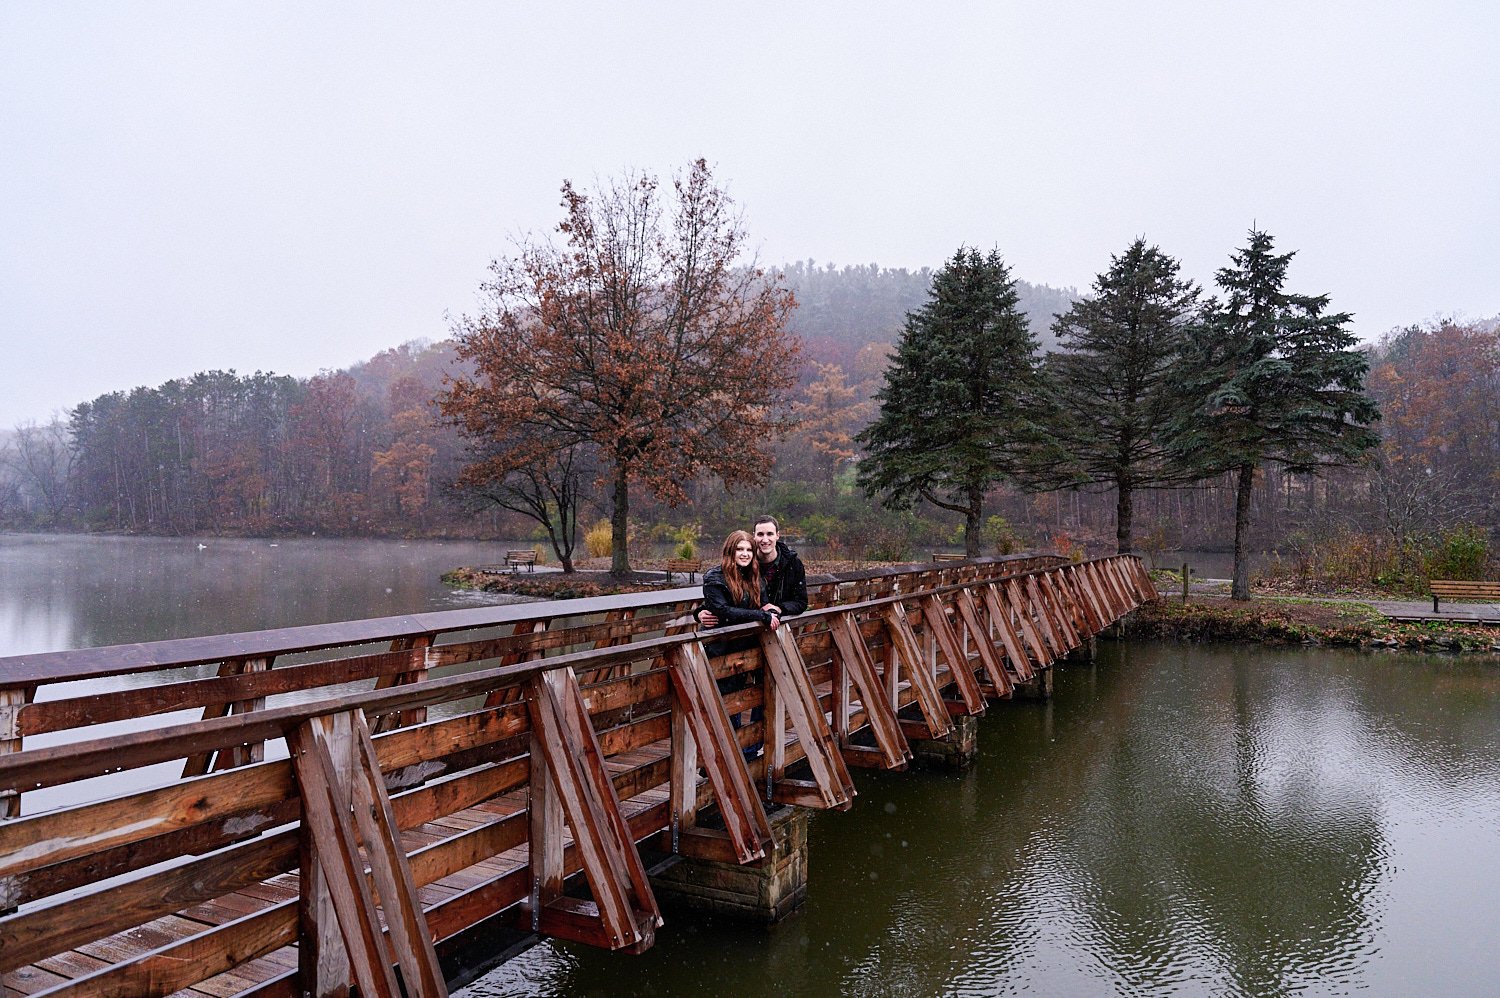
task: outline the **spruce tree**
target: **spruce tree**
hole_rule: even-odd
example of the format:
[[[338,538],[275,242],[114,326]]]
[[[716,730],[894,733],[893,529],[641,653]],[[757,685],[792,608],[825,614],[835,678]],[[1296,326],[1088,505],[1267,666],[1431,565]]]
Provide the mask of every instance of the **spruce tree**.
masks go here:
[[[880,414],[858,437],[866,453],[860,464],[858,480],[868,496],[880,495],[889,508],[908,508],[920,499],[965,515],[967,554],[977,555],[985,495],[992,484],[1016,470],[1021,454],[1038,437],[1029,409],[1037,387],[1035,340],[1018,305],[1015,283],[999,254],[962,247],[934,276],[925,305],[908,315],[882,389],[877,394]]]
[[[1226,299],[1209,303],[1205,322],[1191,336],[1184,380],[1184,397],[1203,400],[1174,421],[1175,448],[1204,475],[1237,472],[1235,552],[1232,599],[1249,600],[1248,540],[1254,473],[1265,462],[1278,462],[1303,473],[1324,466],[1349,464],[1380,441],[1370,425],[1379,419],[1379,409],[1365,391],[1368,357],[1356,347],[1348,313],[1330,313],[1328,296],[1293,295],[1282,290],[1293,253],[1275,254],[1270,235],[1252,228],[1247,246],[1231,255],[1231,264],[1215,275]]]
[[[1111,486],[1117,491],[1117,549],[1121,554],[1132,550],[1133,495],[1137,489],[1189,481],[1198,476],[1176,459],[1166,442],[1166,429],[1182,398],[1177,369],[1185,345],[1187,326],[1197,318],[1199,289],[1193,282],[1178,277],[1179,262],[1139,237],[1094,282],[1092,296],[1075,303],[1052,324],[1060,348],[1045,364],[1050,398],[1052,441],[1030,461],[1028,480],[1043,487],[1084,484]]]

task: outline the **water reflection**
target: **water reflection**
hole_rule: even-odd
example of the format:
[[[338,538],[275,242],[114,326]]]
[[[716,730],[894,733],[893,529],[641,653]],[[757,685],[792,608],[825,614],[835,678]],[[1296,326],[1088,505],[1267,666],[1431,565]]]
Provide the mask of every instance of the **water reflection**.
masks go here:
[[[553,943],[539,947],[469,989],[468,995],[688,994],[732,988],[740,994],[871,995],[1091,995],[1474,994],[1500,991],[1500,970],[1488,960],[1490,900],[1500,887],[1499,671],[1492,662],[1310,650],[1219,649],[1138,643],[1105,646],[1100,667],[1066,669],[1052,705],[998,705],[982,723],[980,764],[965,775],[857,773],[860,795],[850,813],[818,815],[813,824],[809,904],[788,922],[765,931],[672,912],[652,952],[631,959]]]

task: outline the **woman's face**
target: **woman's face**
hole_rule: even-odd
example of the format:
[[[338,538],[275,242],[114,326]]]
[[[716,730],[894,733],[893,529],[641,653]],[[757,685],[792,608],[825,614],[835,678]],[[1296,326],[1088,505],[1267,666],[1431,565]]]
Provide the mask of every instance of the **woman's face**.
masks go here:
[[[734,558],[735,564],[741,568],[748,567],[751,563],[754,557],[754,549],[751,541],[741,541],[736,543],[734,550]]]

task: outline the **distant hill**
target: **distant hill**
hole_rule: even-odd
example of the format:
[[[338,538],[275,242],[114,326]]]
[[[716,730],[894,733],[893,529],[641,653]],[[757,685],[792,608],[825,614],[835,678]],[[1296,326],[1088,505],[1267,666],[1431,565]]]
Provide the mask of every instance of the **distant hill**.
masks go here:
[[[884,268],[874,264],[838,267],[808,261],[784,265],[780,270],[799,303],[790,325],[806,342],[809,359],[835,363],[852,370],[861,349],[870,344],[889,344],[895,341],[903,327],[906,314],[925,303],[932,276],[930,267],[911,272],[903,268]],[[1073,289],[1059,289],[1017,280],[1017,290],[1031,330],[1038,339],[1044,352],[1055,346],[1050,327],[1056,314],[1064,311],[1081,296]]]

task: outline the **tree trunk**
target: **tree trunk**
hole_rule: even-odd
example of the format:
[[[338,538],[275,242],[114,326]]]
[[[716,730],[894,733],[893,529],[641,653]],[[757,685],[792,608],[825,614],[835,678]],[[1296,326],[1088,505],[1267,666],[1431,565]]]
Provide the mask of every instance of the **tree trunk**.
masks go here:
[[[982,487],[970,486],[968,490],[968,500],[965,525],[965,553],[968,558],[978,557],[980,552],[983,492]]]
[[[1245,601],[1250,600],[1249,570],[1247,545],[1250,522],[1250,514],[1255,466],[1251,464],[1242,464],[1239,470],[1235,522],[1234,563],[1231,599]]]
[[[632,569],[629,561],[628,542],[628,519],[629,509],[628,486],[628,475],[623,463],[617,460],[615,464],[615,478],[613,490],[613,509],[611,518],[612,534],[612,555],[611,574],[619,576],[631,575]]]
[[[1133,545],[1132,537],[1133,515],[1133,486],[1128,482],[1117,482],[1117,554],[1131,553]]]

